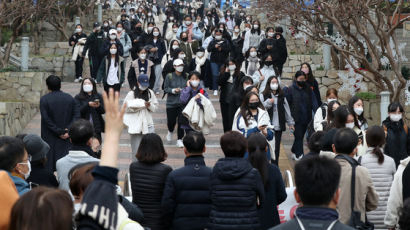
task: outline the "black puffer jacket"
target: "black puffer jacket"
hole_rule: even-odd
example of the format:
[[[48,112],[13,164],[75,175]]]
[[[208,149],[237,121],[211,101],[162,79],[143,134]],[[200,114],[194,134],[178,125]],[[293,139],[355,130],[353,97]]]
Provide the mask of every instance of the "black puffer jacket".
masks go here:
[[[244,229],[248,230],[260,228],[260,220],[258,214],[258,209],[257,200],[264,201],[265,199],[264,188],[261,177],[258,171],[252,167],[250,163],[245,158],[222,158],[216,163],[211,176],[211,196],[212,208],[210,214],[210,222],[209,229],[219,229],[217,230],[233,229],[237,230]]]
[[[144,214],[144,220],[141,224],[142,226],[151,228],[151,230],[158,230],[167,229],[164,223],[162,214],[161,201],[163,195],[164,187],[167,176],[173,169],[169,166],[161,163],[153,164],[148,164],[140,162],[133,162],[130,166],[130,178],[132,190],[133,203],[137,204]]]
[[[167,226],[174,230],[184,230],[205,229],[209,221],[209,214],[211,207],[210,194],[209,192],[210,176],[212,169],[205,166],[204,156],[192,156],[185,159],[185,166],[170,173],[167,180],[162,202],[163,211],[165,212],[165,218]]]
[[[403,120],[396,122],[391,121],[389,117],[383,121],[383,126],[387,133],[386,139],[386,143],[384,149],[384,153],[389,156],[393,158],[396,164],[396,168],[401,163],[399,162],[409,156],[410,148],[410,142],[408,132],[408,128],[403,122]]]

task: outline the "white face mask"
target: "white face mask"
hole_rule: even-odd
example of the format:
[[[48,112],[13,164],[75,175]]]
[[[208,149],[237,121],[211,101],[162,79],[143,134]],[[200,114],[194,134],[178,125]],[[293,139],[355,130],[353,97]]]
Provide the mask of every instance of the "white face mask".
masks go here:
[[[185,54],[180,54],[179,53],[178,58],[183,60],[184,58],[185,60]]]
[[[179,28],[174,28],[172,29],[174,33],[177,33],[178,29]]]
[[[256,24],[254,25],[253,26],[254,29],[258,29],[259,27],[260,26]]]
[[[337,99],[332,98],[328,98],[330,99],[327,99],[327,102],[328,104],[333,101],[337,101]]]
[[[216,36],[215,37],[216,40],[221,40],[222,38],[222,36],[220,35],[218,35]]]
[[[236,67],[235,65],[229,65],[229,67],[228,67],[230,71],[235,71]]]
[[[154,32],[153,33],[154,36],[159,36],[159,32],[156,31]]]
[[[82,29],[80,28],[76,28],[76,33],[78,33],[82,32]]]
[[[85,84],[83,86],[83,91],[87,93],[91,92],[93,89],[93,85]]]
[[[268,36],[271,37],[275,36],[274,35],[274,33],[272,32],[268,32]]]
[[[198,87],[198,86],[200,82],[197,80],[191,80],[190,82],[191,86],[195,88]]]
[[[173,21],[174,19],[174,17],[170,17],[170,20]]]
[[[353,129],[355,126],[354,122],[350,123],[346,123],[345,127],[348,128]]]
[[[245,90],[253,85],[245,85],[244,87],[244,91],[247,91]]]
[[[179,48],[179,45],[174,45],[173,44],[172,49],[176,50],[175,49]]]
[[[256,57],[257,56],[257,52],[253,51],[251,52],[250,53],[251,58],[252,57]]]
[[[148,32],[151,32],[153,29],[153,27],[149,27],[147,28]]]
[[[240,29],[239,28],[235,28],[234,31],[234,32],[239,33],[240,31]]]
[[[104,27],[108,27],[109,24],[108,23],[104,23]]]
[[[110,53],[112,54],[116,54],[117,53],[117,49],[110,49]]]
[[[143,60],[146,58],[146,54],[144,53],[142,54],[141,55],[140,53],[139,58]]]
[[[359,117],[363,112],[363,107],[356,107],[355,109],[354,107],[354,111]]]
[[[117,36],[112,34],[112,35],[109,36],[111,40],[115,40],[117,37]]]
[[[201,57],[200,58],[204,56],[204,52],[197,52],[197,57]]]
[[[191,25],[192,21],[185,21],[185,23],[187,26]]]
[[[148,13],[149,18],[151,16],[153,15],[150,13]]]
[[[277,83],[271,83],[270,86],[272,90],[277,90],[279,86]]]
[[[124,31],[123,30],[123,28],[119,27],[117,27],[117,31],[120,32]]]
[[[394,122],[397,122],[401,120],[402,118],[402,114],[390,114],[389,117],[390,115],[390,120]]]
[[[23,173],[25,180],[28,180],[26,179],[30,176],[31,170],[31,164],[29,160],[27,163],[18,163],[20,164],[24,164],[28,166],[28,172],[27,173]]]
[[[184,66],[178,66],[174,68],[177,70],[176,71],[180,72],[181,74],[183,72],[184,68]]]
[[[250,31],[251,30],[248,26],[247,28],[246,26],[245,31]]]
[[[144,87],[140,85],[139,84],[139,88],[141,91],[145,91],[148,87],[146,87],[148,86]]]

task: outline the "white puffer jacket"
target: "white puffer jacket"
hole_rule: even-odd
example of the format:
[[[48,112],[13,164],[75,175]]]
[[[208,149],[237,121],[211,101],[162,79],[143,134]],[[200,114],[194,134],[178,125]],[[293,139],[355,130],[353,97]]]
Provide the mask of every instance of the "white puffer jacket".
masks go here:
[[[391,187],[387,204],[386,217],[385,215],[384,221],[385,225],[389,228],[394,228],[397,224],[398,226],[399,215],[400,211],[403,206],[403,187],[402,180],[403,172],[409,163],[410,161],[410,156],[405,159],[400,161],[400,165],[398,166],[397,171],[394,176],[393,182]]]
[[[182,114],[188,118],[190,125],[194,130],[203,132],[205,134],[209,134],[209,130],[214,124],[215,119],[216,120],[217,116],[216,112],[213,106],[211,101],[202,94],[198,93],[197,95],[200,95],[201,101],[203,107],[203,111],[197,103],[195,97],[192,97],[182,112]]]
[[[376,210],[367,213],[368,220],[375,225],[375,229],[388,229],[384,224],[384,217],[386,213],[387,206],[387,202],[389,195],[390,189],[392,185],[394,174],[396,172],[395,161],[390,157],[384,154],[384,162],[381,164],[378,163],[378,157],[374,154],[372,152],[374,148],[368,146],[366,154],[361,157],[361,165],[367,168],[371,177],[374,186],[377,193],[379,197],[378,206]]]

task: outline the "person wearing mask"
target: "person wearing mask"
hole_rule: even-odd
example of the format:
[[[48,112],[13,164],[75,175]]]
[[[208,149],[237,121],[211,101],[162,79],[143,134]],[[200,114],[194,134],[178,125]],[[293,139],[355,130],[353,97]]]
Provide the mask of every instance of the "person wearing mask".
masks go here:
[[[257,50],[255,47],[251,47],[246,53],[244,62],[242,62],[242,66],[241,71],[247,76],[253,76],[255,72],[256,72],[261,69],[260,61],[261,61],[258,56]]]
[[[206,27],[211,28],[215,27],[216,23],[215,24],[215,19],[214,19],[211,11],[208,11],[205,18],[204,17],[204,22],[206,26]]]
[[[342,223],[338,219],[340,215],[337,210],[341,193],[338,186],[342,173],[341,168],[335,160],[320,156],[313,156],[304,158],[295,164],[295,181],[296,187],[294,194],[296,201],[299,205],[295,212],[295,218],[285,223],[270,229],[271,230],[283,230],[306,229],[329,229],[352,230],[355,229]]]
[[[294,79],[292,86],[284,88],[284,91],[291,110],[291,114],[295,122],[294,141],[291,149],[292,153],[292,158],[295,160],[300,160],[304,153],[303,148],[303,139],[307,129],[308,125],[312,119],[312,113],[316,110],[318,106],[316,102],[314,94],[311,88],[307,85],[306,81],[306,77],[305,73],[301,71],[296,71]]]
[[[273,163],[278,166],[281,140],[282,136],[282,132],[286,131],[286,127],[285,123],[287,123],[290,129],[294,131],[294,127],[295,123],[292,117],[290,108],[284,93],[279,84],[279,80],[276,76],[271,76],[267,81],[264,91],[261,93],[260,98],[263,104],[269,115],[270,121],[270,125],[272,125],[275,133],[275,155]]]
[[[164,83],[164,91],[167,95],[166,106],[167,119],[168,133],[166,137],[167,141],[171,142],[173,133],[176,123],[178,123],[177,134],[177,147],[183,148],[182,139],[184,135],[184,132],[181,126],[179,117],[182,116],[182,107],[180,99],[180,95],[182,90],[187,84],[187,80],[186,75],[184,71],[184,62],[180,59],[175,59],[173,62],[173,68],[176,70],[172,73],[167,74]]]
[[[177,22],[175,22],[175,24],[174,22],[169,30],[167,30],[166,35],[166,39],[170,44],[171,42],[171,41],[179,39],[177,38],[177,34],[179,26]]]
[[[68,175],[71,168],[79,164],[87,162],[99,162],[99,159],[95,158],[95,154],[91,148],[91,144],[94,132],[92,124],[90,121],[82,119],[77,119],[72,125],[69,130],[70,140],[73,144],[66,156],[58,160],[56,164],[57,174],[58,179],[59,183],[59,189],[69,191],[69,180]]]
[[[158,95],[160,90],[162,74],[162,71],[161,62],[166,52],[166,44],[164,40],[161,35],[160,31],[158,27],[154,27],[151,34],[150,33],[150,38],[148,42],[147,41],[147,46],[150,46],[149,53],[150,58],[154,65],[155,80],[153,88],[154,92]]]
[[[98,93],[96,84],[94,80],[90,78],[87,78],[82,81],[81,86],[80,93],[75,96],[76,103],[78,104],[81,118],[88,120],[93,124],[95,136],[101,143],[102,139],[101,133],[104,132],[104,120],[102,116],[105,112],[104,107],[102,101],[102,96]]]
[[[57,160],[63,157],[71,145],[69,138],[68,129],[74,121],[80,117],[79,109],[74,98],[70,95],[61,91],[61,79],[54,75],[50,75],[46,80],[47,88],[51,91],[47,94],[41,97],[40,102],[41,126],[41,138],[49,145],[50,149],[47,155],[47,169],[50,173],[55,171],[55,165]]]
[[[162,199],[162,210],[164,210],[164,217],[166,225],[174,229],[206,229],[209,222],[209,215],[211,208],[211,195],[209,192],[209,185],[212,169],[206,166],[203,154],[206,150],[205,142],[207,141],[202,133],[193,131],[188,133],[183,139],[185,156],[184,166],[169,173],[166,181],[165,188]]]
[[[194,40],[188,41],[188,33],[186,32],[181,32],[180,35],[180,48],[184,51],[185,55],[184,63],[191,63],[192,59],[195,57],[195,53],[196,53],[199,47],[199,42],[196,40]]]
[[[357,151],[358,137],[356,133],[352,129],[346,128],[342,128],[337,131],[334,138],[333,150],[337,155],[335,159],[341,166],[341,176],[339,185],[340,191],[340,198],[337,206],[339,213],[339,221],[347,225],[354,214],[363,224],[365,221],[366,212],[375,210],[377,208],[379,197],[376,191],[371,178],[367,169],[359,164],[353,157],[355,156]],[[350,188],[353,183],[354,188]],[[355,213],[351,213],[353,209]]]
[[[110,88],[111,88],[118,92],[120,91],[123,80],[120,75],[120,64],[122,60],[122,58],[118,52],[118,47],[114,42],[110,47],[110,55],[107,56],[106,64],[105,68],[106,72],[103,82],[104,89],[107,93],[108,92]]]
[[[214,90],[214,96],[217,96],[218,92],[218,79],[220,75],[220,70],[221,68],[228,58],[230,47],[229,41],[225,39],[222,37],[223,31],[219,30],[215,30],[215,39],[211,42],[210,43],[207,49],[211,54],[210,58],[212,74],[213,78],[211,91],[212,90]]]
[[[202,43],[202,47],[206,50],[207,50],[210,43],[214,40],[215,40],[215,33],[217,29],[218,28],[211,27],[213,28],[208,28],[209,33],[208,34],[207,36]]]
[[[126,112],[124,115],[124,123],[128,128],[128,132],[130,135],[131,144],[132,156],[133,161],[136,161],[136,154],[142,138],[146,133],[155,133],[154,121],[153,123],[152,113],[156,111],[158,106],[158,102],[156,97],[154,93],[149,87],[149,79],[146,74],[142,74],[138,76],[137,83],[137,87],[136,87],[128,93],[124,100],[124,104],[126,104]]]
[[[140,223],[145,227],[147,227],[153,230],[160,230],[167,229],[164,219],[162,215],[161,202],[165,186],[165,183],[168,175],[172,170],[171,166],[161,163],[166,160],[167,156],[161,137],[154,133],[150,133],[143,136],[140,145],[136,154],[137,161],[134,161],[129,167],[131,187],[132,189],[132,202],[140,208],[144,214],[144,220]]]
[[[244,60],[245,59],[243,54],[242,53],[244,38],[243,33],[241,33],[239,25],[237,23],[234,28],[232,34],[232,48],[231,55],[238,63],[242,63]]]
[[[232,14],[231,10],[226,10],[226,11],[223,18],[220,20],[226,25],[228,32],[233,32],[234,28],[236,24],[235,23],[234,16]]]
[[[130,33],[131,27],[130,21],[129,20],[128,15],[124,14],[121,15],[121,20],[117,22],[117,26],[119,22],[120,23],[123,25],[123,29],[124,29],[126,33]]]
[[[173,62],[177,59],[181,59],[182,61],[184,60],[186,56],[183,50],[179,48],[177,48],[171,53],[171,57],[172,57],[165,65],[162,71],[162,75],[164,79],[165,79],[167,75],[174,72],[175,71]],[[184,72],[187,73],[188,71],[188,66],[185,62],[184,64]]]
[[[146,19],[148,23],[154,23],[153,27],[154,25],[155,27],[155,23],[159,21],[158,16],[153,13],[151,9],[150,8],[147,12],[147,19]]]
[[[379,196],[379,200],[378,204],[377,209],[366,213],[368,220],[375,225],[375,229],[387,229],[387,226],[384,225],[384,219],[387,205],[386,201],[388,200],[389,195],[388,191],[389,191],[392,185],[394,175],[396,171],[396,165],[393,159],[383,153],[383,146],[385,143],[385,134],[383,128],[379,126],[372,126],[367,130],[366,135],[366,139],[368,147],[366,153],[358,159],[359,163],[364,167],[368,169],[371,178],[374,184],[376,191]]]
[[[169,46],[166,53],[163,57],[161,63],[161,68],[164,69],[166,64],[169,62],[167,61],[173,60],[173,54],[175,51],[175,50],[180,48],[180,43],[179,41],[175,39],[176,40],[172,40],[169,42]]]
[[[21,139],[14,137],[6,136],[2,136],[0,139],[0,170],[3,170],[7,172],[14,184],[15,188],[20,196],[30,191],[32,186],[26,181],[29,177],[31,172],[31,166],[30,162],[31,158],[28,154]]]
[[[24,148],[25,148],[29,156],[31,156],[30,165],[31,170],[30,175],[27,179],[27,182],[33,185],[40,186],[54,187],[55,189],[59,185],[56,179],[55,175],[46,169],[47,154],[50,149],[49,145],[45,141],[41,139],[41,137],[35,134],[20,134],[16,136],[16,137],[22,140],[24,144]]]
[[[322,105],[320,92],[319,89],[319,85],[313,74],[311,67],[308,63],[302,63],[300,70],[304,72],[307,78],[306,82],[311,89],[313,90],[315,96],[314,100],[315,100],[318,106],[320,106]]]
[[[332,128],[333,127],[333,123],[335,119],[336,115],[336,110],[341,106],[340,102],[336,101],[331,101],[327,106],[327,118],[321,124],[323,130],[326,131]],[[339,122],[338,128],[342,127],[346,127],[345,122],[343,122],[343,126],[339,125],[342,124]],[[346,106],[345,110],[348,110]]]
[[[117,37],[120,41],[122,45],[123,49],[123,54],[122,56],[123,58],[120,64],[121,82],[123,82],[125,78],[125,71],[126,65],[128,58],[130,55],[130,49],[132,48],[132,44],[131,39],[127,33],[125,29],[125,25],[121,22],[116,23]]]
[[[131,37],[132,43],[131,56],[133,61],[138,58],[138,51],[143,47],[144,47],[148,39],[148,35],[145,32],[142,25],[142,22],[138,20],[138,21],[135,22],[134,28],[130,34],[130,39]]]
[[[177,32],[177,38],[180,37],[178,38],[182,37],[180,36],[182,32],[187,32],[188,34],[188,42],[192,42],[192,40],[202,40],[203,36],[203,34],[197,24],[192,22],[192,18],[188,15],[187,14],[184,18],[184,22],[182,24],[179,28]]]
[[[260,23],[258,20],[254,20],[256,21],[253,21],[253,25],[251,30],[246,32],[244,40],[244,44],[242,52],[244,54],[248,51],[250,47],[254,47],[259,48],[259,46],[261,42],[265,36],[265,34],[263,30],[262,31],[260,27]]]
[[[268,54],[262,58],[262,62],[260,66],[261,68],[256,70],[251,76],[252,76],[253,80],[257,87],[261,92],[263,92],[268,81],[268,78],[272,76],[277,76],[276,70],[274,68],[272,55]],[[279,82],[280,84],[280,77],[278,77]]]
[[[72,51],[74,54],[74,49],[76,45],[79,41],[80,39],[87,38],[87,36],[83,31],[81,23],[76,25],[75,33],[72,35],[71,36],[69,40],[69,46],[71,46],[73,47],[73,51]],[[79,82],[82,80],[82,76],[84,59],[81,55],[77,55],[76,59],[75,60],[75,78],[76,78],[74,82]]]
[[[202,87],[206,88],[210,88],[212,84],[212,76],[210,62],[208,58],[209,57],[208,53],[204,48],[200,47],[199,47],[195,56],[192,60],[189,67],[189,70],[198,72],[200,75],[200,79]]]
[[[146,31],[149,36],[151,34],[154,27],[156,26],[154,22],[148,22],[147,27],[147,31]]]
[[[385,131],[386,135],[386,143],[384,147],[384,153],[389,156],[393,158],[397,168],[400,164],[400,161],[408,157],[410,152],[410,143],[408,131],[408,127],[403,118],[404,110],[401,104],[397,102],[392,102],[388,107],[388,111],[389,115],[383,122],[383,127]]]
[[[324,129],[323,124],[326,124],[328,119],[328,113],[327,113],[329,106],[330,102],[339,100],[338,99],[338,91],[334,88],[329,88],[326,92],[326,102],[325,102],[319,107],[315,113],[313,123],[315,132],[316,131],[323,131]]]
[[[124,53],[123,50],[123,46],[120,40],[117,35],[117,33],[118,33],[116,29],[111,29],[108,34],[110,35],[104,40],[104,42],[102,48],[101,53],[104,57],[101,63],[100,69],[98,73],[96,81],[97,83],[101,83],[104,77],[107,73],[105,72],[107,68],[105,68],[107,63],[106,61],[107,57],[111,56],[110,49],[112,44],[115,44],[117,48],[117,52],[120,57],[122,57]]]
[[[259,50],[258,50],[262,57],[269,53],[270,54],[274,57],[277,51],[275,34],[274,29],[273,27],[267,27],[266,30],[266,38],[264,38],[261,42],[259,46]]]
[[[220,31],[223,31],[222,35],[224,39],[225,39],[230,42],[231,42],[232,39],[231,34],[232,33],[227,30],[227,25],[225,23],[221,22],[220,22],[217,27],[217,29],[218,27]]]
[[[266,157],[266,153],[268,148],[268,144],[265,136],[259,133],[255,133],[250,135],[248,139],[248,150],[249,156],[248,160],[255,169],[257,169],[261,176],[264,187],[265,193],[265,201],[262,203],[266,204],[259,210],[259,214],[261,221],[261,229],[267,229],[275,226],[280,224],[279,214],[277,209],[278,205],[285,201],[287,196],[284,183],[282,177],[281,173],[278,167],[269,163]]]
[[[222,69],[221,75],[219,79],[219,84],[221,88],[221,92],[219,100],[221,109],[223,126],[225,132],[232,130],[232,126],[234,119],[235,114],[242,102],[242,96],[244,92],[241,90],[244,77],[243,73],[240,72],[238,67],[234,60],[231,58],[226,61],[225,68]]]
[[[103,24],[102,28],[101,28],[104,33],[104,37],[107,38],[109,35],[109,30],[112,29],[112,28],[108,20],[104,20],[103,23]]]
[[[171,14],[167,16],[166,20],[164,22],[162,30],[164,35],[165,35],[165,39],[169,42],[173,39],[177,38],[176,37],[176,34],[179,26],[177,25],[177,21],[172,13]],[[172,36],[167,35],[171,32],[173,32],[174,27],[176,28],[175,33],[175,38],[172,38]],[[172,35],[172,33],[170,34]]]
[[[228,131],[220,139],[220,144],[225,157],[218,160],[213,168],[210,181],[211,207],[210,216],[209,229],[218,229],[220,230],[235,229],[239,230],[260,229],[261,221],[258,213],[259,209],[265,205],[265,195],[263,183],[259,173],[244,156],[248,148],[247,141],[243,135],[235,131]]]
[[[140,48],[140,50],[138,50],[138,59],[134,60],[131,64],[131,66],[128,73],[128,82],[131,90],[133,90],[138,87],[137,84],[137,77],[142,74],[146,74],[149,78],[149,88],[152,89],[154,85],[155,81],[155,74],[154,63],[150,60],[147,57],[148,51],[144,48]]]
[[[282,75],[283,66],[287,60],[288,54],[286,43],[286,41],[283,35],[282,36],[283,30],[284,29],[280,26],[276,27],[275,28],[275,33],[274,37],[276,40],[276,48],[275,46],[276,51],[273,55],[274,59],[274,66],[277,68],[279,76],[280,75]]]
[[[100,52],[103,46],[104,37],[104,33],[101,29],[100,23],[96,22],[95,22],[93,26],[93,31],[87,38],[83,51],[81,55],[84,58],[89,50],[88,55],[90,59],[90,72],[91,76],[93,79],[97,79],[98,70],[99,70],[103,57]]]

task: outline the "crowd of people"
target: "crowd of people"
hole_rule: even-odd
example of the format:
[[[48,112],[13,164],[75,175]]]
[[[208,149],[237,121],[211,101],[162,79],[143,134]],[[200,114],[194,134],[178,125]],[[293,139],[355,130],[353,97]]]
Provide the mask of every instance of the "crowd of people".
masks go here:
[[[262,28],[260,21],[252,19],[237,1],[223,3],[211,1],[207,9],[201,1],[168,1],[161,5],[154,0],[148,1],[135,0],[115,3],[124,8],[118,18],[105,20],[102,25],[95,23],[91,35],[84,35],[82,25],[78,25],[68,43],[73,47],[76,81],[80,83],[79,92],[74,98],[61,90],[61,78],[51,75],[45,81],[50,92],[40,99],[41,125],[41,137],[34,134],[20,134],[15,137],[6,136],[0,137],[0,207],[0,229],[23,230],[34,229],[171,229],[186,230],[213,229],[218,230],[243,229],[410,229],[410,137],[403,106],[395,101],[388,106],[388,116],[380,126],[369,126],[364,111],[365,102],[357,96],[351,97],[345,105],[339,98],[337,89],[329,88],[323,99],[309,63],[302,63],[289,86],[281,81],[283,66],[287,59],[286,41],[281,27]],[[177,129],[177,146],[183,149],[185,157],[183,167],[175,169],[163,162],[168,158],[161,136],[156,134],[153,116],[159,105],[158,96],[161,92],[166,99],[167,132],[166,141],[172,141],[173,131]],[[206,135],[216,116],[210,97],[219,97],[224,134],[220,138],[220,148],[224,155],[212,168],[206,165]],[[293,135],[292,158],[295,162],[294,173],[296,188],[293,194],[287,194],[279,165],[282,135],[288,128]],[[129,182],[131,186],[131,198],[125,197],[118,183],[119,140],[124,126],[130,136],[132,162],[129,166]],[[292,220],[282,223],[277,206],[293,195],[299,205]],[[90,62],[90,77],[83,77],[83,66],[87,56]],[[120,95],[126,79],[130,87],[121,106]],[[98,93],[98,87],[101,83],[105,91]],[[308,143],[309,152],[305,153],[304,143]],[[103,7],[109,8],[110,0]]]

